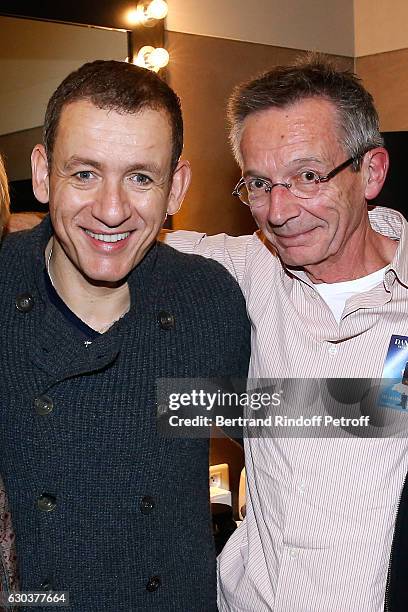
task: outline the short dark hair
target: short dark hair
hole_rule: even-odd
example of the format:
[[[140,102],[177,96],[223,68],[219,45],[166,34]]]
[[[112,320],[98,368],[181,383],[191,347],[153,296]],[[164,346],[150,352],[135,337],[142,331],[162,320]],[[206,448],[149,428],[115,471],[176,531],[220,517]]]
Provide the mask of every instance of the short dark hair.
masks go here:
[[[174,91],[157,75],[151,71],[126,62],[110,60],[97,60],[83,65],[77,70],[69,74],[58,87],[50,99],[46,111],[43,132],[43,139],[48,161],[51,166],[53,150],[61,114],[64,107],[70,103],[85,100],[90,102],[99,108],[124,113],[135,113],[147,108],[153,110],[162,110],[167,113],[172,129],[172,147],[171,172],[176,168],[183,146],[183,123],[180,100]]]
[[[256,78],[237,86],[233,92],[228,104],[228,116],[230,124],[230,140],[236,160],[241,164],[240,143],[244,119],[250,114],[271,108],[283,108],[308,98],[321,97],[332,103],[336,109],[341,140],[350,157],[358,157],[371,148],[383,146],[384,142],[379,130],[379,118],[371,95],[362,85],[359,78],[351,71],[338,69],[324,54],[311,53],[290,65],[278,66]],[[355,170],[359,169],[361,158],[354,165]]]

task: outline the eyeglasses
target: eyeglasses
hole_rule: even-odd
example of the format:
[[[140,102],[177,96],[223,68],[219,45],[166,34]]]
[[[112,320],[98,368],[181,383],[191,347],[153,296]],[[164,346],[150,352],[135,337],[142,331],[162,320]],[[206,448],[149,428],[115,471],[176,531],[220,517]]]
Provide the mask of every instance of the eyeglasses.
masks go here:
[[[231,194],[236,196],[245,204],[253,208],[260,207],[268,203],[270,193],[275,186],[283,186],[295,196],[302,199],[308,199],[317,196],[321,188],[321,184],[329,181],[353,163],[362,157],[362,154],[350,158],[335,168],[324,176],[319,176],[315,171],[307,169],[299,172],[289,177],[287,182],[283,182],[273,183],[265,178],[255,177],[247,179],[242,177]]]

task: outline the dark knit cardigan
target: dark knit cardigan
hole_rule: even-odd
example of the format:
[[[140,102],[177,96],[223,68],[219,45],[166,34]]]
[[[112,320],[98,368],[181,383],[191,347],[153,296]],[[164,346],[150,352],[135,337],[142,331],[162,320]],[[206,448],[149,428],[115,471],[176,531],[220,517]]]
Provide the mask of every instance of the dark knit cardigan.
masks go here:
[[[131,307],[128,314],[87,348],[70,324],[47,298],[44,281],[44,249],[52,230],[48,218],[34,230],[12,235],[5,240],[0,251],[1,294],[0,299],[0,365],[2,378],[0,408],[0,469],[9,497],[14,524],[22,590],[46,588],[69,591],[72,611],[83,612],[161,611],[202,612],[216,610],[215,556],[210,521],[208,479],[208,439],[172,439],[161,436],[156,429],[156,377],[246,376],[249,354],[249,328],[243,297],[234,279],[215,261],[179,253],[166,245],[156,244],[129,277]]]

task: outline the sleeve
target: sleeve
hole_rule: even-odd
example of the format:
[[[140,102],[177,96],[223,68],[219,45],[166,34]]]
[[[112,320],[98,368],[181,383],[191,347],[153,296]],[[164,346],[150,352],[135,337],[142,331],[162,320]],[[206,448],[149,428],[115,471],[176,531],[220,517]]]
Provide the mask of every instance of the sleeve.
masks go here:
[[[208,258],[214,259],[224,266],[237,281],[241,284],[244,276],[248,247],[253,237],[250,235],[235,237],[224,234],[209,236],[203,233],[190,231],[179,230],[171,232],[162,232],[161,239],[168,245],[184,253],[201,255]]]
[[[234,375],[225,380],[226,385],[222,390],[227,393],[237,393],[240,398],[247,388],[247,380],[251,349],[251,326],[247,315],[244,297],[235,284],[235,291],[231,295],[235,293],[234,306],[235,317],[234,328],[234,332],[231,337],[232,346],[232,350],[234,354],[235,363],[232,369]],[[243,429],[242,424],[225,424],[220,428],[223,432],[226,435],[242,446],[243,446]],[[228,419],[236,419],[244,416],[244,411],[241,403],[233,404],[229,406],[225,405],[221,407],[221,414]]]

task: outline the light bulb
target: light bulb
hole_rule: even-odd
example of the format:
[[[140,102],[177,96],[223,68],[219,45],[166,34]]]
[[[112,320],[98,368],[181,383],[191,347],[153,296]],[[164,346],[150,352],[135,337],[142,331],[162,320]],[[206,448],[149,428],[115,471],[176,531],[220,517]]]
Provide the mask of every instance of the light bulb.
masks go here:
[[[150,46],[145,46],[140,49],[134,62],[135,65],[145,68],[149,68],[148,61],[151,54],[154,50],[154,47]]]
[[[147,18],[150,19],[160,20],[165,18],[168,12],[168,6],[165,0],[152,0],[148,6],[147,5],[146,14]]]
[[[167,50],[163,48],[155,48],[151,53],[149,59],[149,63],[153,66],[158,69],[165,67],[169,61],[169,54]]]
[[[139,4],[135,9],[131,9],[127,12],[125,17],[128,24],[128,25],[132,26],[140,24],[144,22],[146,18],[145,16],[143,7]]]
[[[140,49],[134,62],[138,66],[157,72],[162,68],[168,64],[169,59],[169,55],[166,49],[160,48],[156,48],[149,46],[145,46]]]

